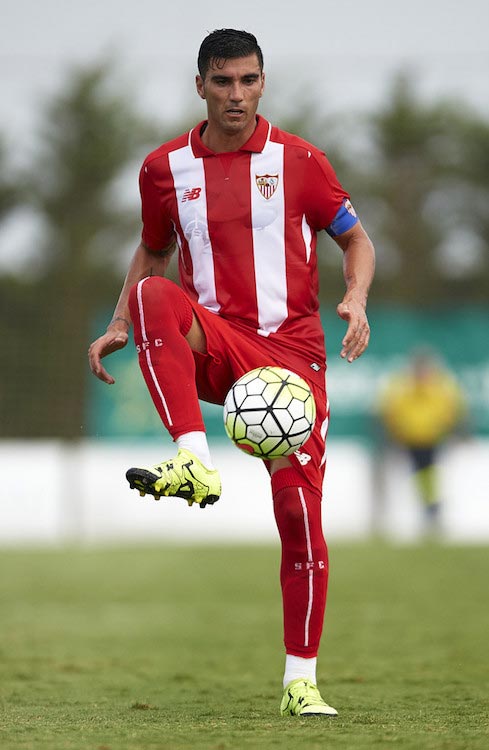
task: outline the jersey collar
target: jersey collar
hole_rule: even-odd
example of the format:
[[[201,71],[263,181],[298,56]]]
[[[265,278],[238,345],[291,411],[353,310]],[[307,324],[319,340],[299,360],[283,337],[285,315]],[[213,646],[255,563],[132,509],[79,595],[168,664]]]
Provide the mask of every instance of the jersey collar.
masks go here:
[[[240,147],[239,151],[252,152],[259,153],[263,151],[268,140],[271,127],[270,123],[266,119],[257,114],[257,125],[252,135],[245,144]],[[216,155],[216,153],[207,148],[203,142],[200,134],[204,125],[208,122],[204,119],[189,132],[189,143],[195,158],[199,158]]]

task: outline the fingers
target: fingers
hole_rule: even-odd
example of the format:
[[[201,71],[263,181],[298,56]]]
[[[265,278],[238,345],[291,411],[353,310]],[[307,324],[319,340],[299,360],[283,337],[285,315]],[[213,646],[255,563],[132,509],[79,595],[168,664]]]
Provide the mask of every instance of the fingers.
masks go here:
[[[94,375],[103,382],[107,384],[111,385],[115,383],[115,379],[106,371],[103,365],[95,363],[91,368]]]
[[[115,381],[113,377],[106,371],[101,362],[101,353],[98,345],[98,341],[95,341],[90,347],[88,351],[88,356],[90,368],[93,374],[102,381],[108,384],[113,384]]]
[[[362,355],[368,346],[370,335],[370,329],[365,312],[361,306],[358,306],[341,303],[337,309],[338,315],[349,323],[342,345],[340,356],[345,359],[350,363]]]
[[[370,330],[367,320],[363,324],[355,325],[352,322],[348,327],[347,332],[342,342],[342,349],[339,355],[343,358],[346,358],[348,362],[352,362],[363,354],[363,352],[367,349],[370,337]]]
[[[114,384],[115,380],[107,371],[102,364],[102,358],[115,351],[122,348],[126,345],[128,337],[126,333],[118,332],[116,334],[112,333],[105,334],[90,345],[88,352],[89,365],[93,374],[102,381],[108,384]]]

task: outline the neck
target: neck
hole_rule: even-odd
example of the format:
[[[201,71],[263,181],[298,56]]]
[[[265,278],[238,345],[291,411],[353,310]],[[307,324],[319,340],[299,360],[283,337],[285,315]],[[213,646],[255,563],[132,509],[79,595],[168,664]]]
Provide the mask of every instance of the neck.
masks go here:
[[[207,148],[217,153],[233,152],[239,150],[249,139],[252,135],[256,127],[256,118],[246,129],[237,133],[227,133],[213,126],[211,122],[208,123],[202,135],[202,141]]]

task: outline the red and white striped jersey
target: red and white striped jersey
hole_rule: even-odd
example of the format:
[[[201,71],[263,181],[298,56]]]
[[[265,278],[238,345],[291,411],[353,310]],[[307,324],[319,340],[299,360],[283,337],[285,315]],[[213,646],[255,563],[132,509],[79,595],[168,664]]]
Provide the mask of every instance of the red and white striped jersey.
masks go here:
[[[157,149],[146,158],[140,173],[143,227],[142,238],[147,247],[157,250],[165,248],[175,237],[179,250],[179,268],[182,288],[194,299],[211,311],[253,329],[263,336],[288,332],[302,336],[319,335],[318,286],[316,251],[316,232],[328,227],[347,197],[324,153],[300,138],[275,128],[262,117],[258,117],[257,126],[251,138],[237,152],[217,154],[207,148],[200,137],[206,122],[198,124],[194,129]]]

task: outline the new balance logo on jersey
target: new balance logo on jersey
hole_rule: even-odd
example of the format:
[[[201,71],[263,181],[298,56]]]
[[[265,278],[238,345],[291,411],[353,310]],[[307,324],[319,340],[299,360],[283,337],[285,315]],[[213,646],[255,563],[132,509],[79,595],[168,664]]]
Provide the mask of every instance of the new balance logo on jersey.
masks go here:
[[[200,196],[202,189],[201,187],[196,187],[192,188],[187,188],[184,192],[182,198],[182,202],[190,201],[198,199]]]
[[[302,466],[306,465],[311,459],[311,456],[305,452],[295,451],[294,454]]]

